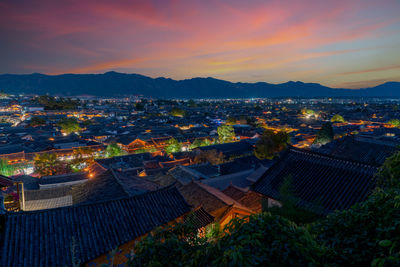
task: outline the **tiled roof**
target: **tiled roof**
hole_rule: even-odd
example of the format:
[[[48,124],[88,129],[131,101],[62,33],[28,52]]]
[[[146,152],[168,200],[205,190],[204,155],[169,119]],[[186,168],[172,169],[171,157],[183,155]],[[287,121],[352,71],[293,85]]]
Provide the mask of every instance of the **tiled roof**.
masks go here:
[[[172,176],[182,184],[187,184],[191,182],[191,181],[203,179],[208,178],[208,177],[197,171],[193,169],[187,167],[187,166],[178,165],[168,171],[168,174]]]
[[[1,266],[24,266],[28,267],[43,266],[72,266],[72,248],[75,244],[74,256],[82,263],[86,262],[100,256],[129,241],[134,240],[157,227],[165,224],[189,212],[190,207],[175,187],[164,189],[128,198],[92,204],[75,206],[42,211],[11,213],[6,215],[4,240],[0,252]]]
[[[245,211],[249,211],[248,209],[239,203],[223,193],[217,189],[207,185],[200,182],[191,182],[179,188],[179,190],[188,202],[190,204],[195,207],[202,207],[210,214],[215,217],[219,217],[220,211],[224,211],[228,208],[233,206],[236,208],[241,209]]]
[[[193,224],[196,229],[198,229],[206,226],[214,222],[214,217],[211,215],[201,207],[186,215],[184,219],[184,222],[188,222]]]
[[[217,177],[201,181],[204,183],[220,190],[223,190],[227,188],[231,184],[244,188],[251,186],[252,182],[246,178],[254,172],[254,170],[246,170],[244,171],[230,174]]]
[[[128,173],[123,172],[114,170],[112,170],[113,176],[117,179],[118,179],[120,183],[124,188],[125,191],[131,196],[144,193],[147,192],[156,190],[160,188],[160,186],[156,183],[148,180],[144,177],[140,177],[132,175]]]
[[[83,184],[76,185],[72,187],[72,192],[73,200],[74,204],[84,203],[88,203],[107,200],[112,200],[118,198],[124,197],[128,197],[129,195],[122,185],[114,177],[111,170],[105,172],[92,178],[87,182]]]
[[[347,136],[336,140],[318,149],[317,151],[335,156],[346,159],[356,160],[371,164],[375,164],[379,165],[383,164],[387,157],[391,156],[395,152],[400,149],[398,147],[399,143],[395,143],[385,142],[380,140],[376,140],[372,138],[362,137]]]
[[[107,171],[91,178],[84,184],[81,184],[73,186],[71,191],[74,204],[95,202],[99,201],[110,200],[122,197],[132,196],[156,190],[160,188],[158,184],[141,177],[137,177],[129,172],[123,172],[111,169]]]
[[[225,194],[238,202],[248,208],[258,213],[262,211],[262,201],[263,197],[262,195],[251,190],[240,188],[236,186],[232,185],[229,186],[229,187],[222,191]]]
[[[52,209],[62,207],[70,206],[73,204],[71,195],[67,195],[67,196],[58,197],[47,199],[34,200],[26,201],[25,202],[24,210],[26,211],[30,211],[48,209]]]
[[[71,186],[58,186],[60,187],[55,187],[37,190],[26,190],[24,191],[25,199],[26,201],[39,200],[49,199],[63,197],[70,195],[71,195]]]
[[[241,142],[236,142],[207,146],[196,148],[197,149],[203,151],[211,150],[215,150],[221,152],[226,156],[249,153],[253,150],[253,147],[249,142],[245,141],[239,141]]]
[[[319,153],[292,148],[290,148],[281,158],[278,162],[266,171],[260,179],[253,186],[254,191],[275,199],[280,199],[280,188],[283,182],[286,178],[290,178],[300,205],[311,208],[320,213],[325,214],[335,210],[346,209],[358,202],[365,200],[375,185],[374,176],[378,167],[359,162],[340,159]]]
[[[77,182],[86,181],[88,178],[88,174],[85,172],[79,172],[75,173],[70,173],[66,174],[49,176],[45,176],[41,177],[39,181],[39,185],[48,185],[62,183],[66,183]]]
[[[136,168],[143,167],[143,162],[151,159],[151,154],[149,153],[141,153],[139,154],[132,154],[128,155],[120,156],[104,159],[96,159],[95,161],[101,165],[103,167],[107,169],[114,168],[119,168],[123,169]]]
[[[214,177],[219,175],[218,167],[212,165],[208,163],[204,163],[206,164],[191,165],[186,167],[192,170],[194,170],[200,173],[206,177]]]

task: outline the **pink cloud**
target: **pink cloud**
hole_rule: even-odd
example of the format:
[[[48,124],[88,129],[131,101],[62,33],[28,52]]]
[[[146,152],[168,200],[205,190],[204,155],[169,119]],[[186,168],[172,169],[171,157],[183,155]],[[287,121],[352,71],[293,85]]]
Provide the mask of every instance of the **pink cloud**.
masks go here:
[[[312,58],[338,56],[344,53],[355,53],[368,47],[370,40],[382,39],[378,45],[385,46],[386,30],[400,21],[394,10],[400,7],[398,2],[391,0],[383,0],[385,4],[367,0],[345,1],[262,1],[212,0],[202,1],[186,0],[162,1],[118,0],[54,1],[12,1],[0,2],[0,35],[12,47],[22,47],[24,53],[17,50],[9,57],[14,59],[13,66],[21,65],[20,71],[26,71],[28,66],[43,66],[39,69],[48,73],[73,72],[96,72],[122,68],[143,69],[147,75],[154,75],[160,68],[164,68],[169,76],[178,78],[193,74],[192,70],[211,75],[222,73],[238,73],[258,69],[268,70],[279,67],[280,72],[295,63],[300,64]],[[36,55],[40,55],[41,61],[37,61],[38,56],[28,58],[20,56],[30,52]],[[287,81],[297,77],[286,77]],[[293,73],[308,72],[300,70]],[[366,69],[374,69],[373,65]],[[0,71],[5,71],[5,65]],[[363,45],[356,43],[363,41]]]

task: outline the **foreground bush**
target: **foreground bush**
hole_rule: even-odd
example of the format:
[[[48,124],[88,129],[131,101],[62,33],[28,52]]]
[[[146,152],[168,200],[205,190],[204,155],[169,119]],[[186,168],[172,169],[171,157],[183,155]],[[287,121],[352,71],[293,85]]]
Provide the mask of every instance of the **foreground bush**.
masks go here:
[[[247,223],[243,220],[233,220],[226,229],[231,234],[226,234],[217,242],[215,252],[211,263],[215,266],[235,266],[239,265],[244,266],[254,265],[267,266],[306,266],[311,264],[316,265],[324,261],[323,256],[326,252],[324,248],[319,244],[315,240],[305,228],[299,227],[294,223],[280,216],[272,215],[269,212],[257,215],[251,216]]]
[[[321,221],[314,226],[314,231],[318,235],[317,240],[329,248],[332,254],[333,262],[343,266],[355,265],[356,266],[376,264],[379,266],[384,263],[382,266],[400,266],[400,189],[392,189],[384,190],[377,188],[373,194],[364,202],[354,206],[351,209],[338,212],[328,215],[326,219]]]
[[[241,219],[234,219],[225,229],[226,233],[217,238],[199,238],[191,228],[183,224],[158,230],[145,238],[137,245],[135,257],[130,262],[130,266],[247,266],[251,265],[274,266],[304,266],[310,264],[316,265],[323,260],[324,250],[305,229],[282,217],[266,213],[262,214],[250,216],[247,220]]]

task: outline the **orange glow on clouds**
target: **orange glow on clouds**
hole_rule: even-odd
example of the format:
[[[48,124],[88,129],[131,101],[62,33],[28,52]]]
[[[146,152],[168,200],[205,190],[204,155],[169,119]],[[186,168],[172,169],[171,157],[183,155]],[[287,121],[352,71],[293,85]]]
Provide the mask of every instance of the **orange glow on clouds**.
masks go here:
[[[134,1],[122,0],[50,1],[7,0],[0,2],[0,31],[2,50],[0,73],[23,73],[40,72],[52,74],[66,73],[99,73],[112,70],[153,76],[163,76],[179,79],[201,76],[210,76],[233,81],[254,82],[258,81],[283,82],[290,80],[301,80],[307,82],[318,82],[331,86],[365,86],[374,81],[400,80],[398,71],[400,35],[399,1],[393,0],[374,1],[370,0],[301,1],[253,0],[246,1],[234,0],[182,0]]]

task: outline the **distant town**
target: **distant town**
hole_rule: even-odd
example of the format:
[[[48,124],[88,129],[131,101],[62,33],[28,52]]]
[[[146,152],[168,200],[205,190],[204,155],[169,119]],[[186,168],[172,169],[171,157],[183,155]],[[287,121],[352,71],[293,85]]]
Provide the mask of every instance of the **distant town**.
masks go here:
[[[192,221],[199,236],[205,236],[217,225],[222,229],[235,218],[245,218],[266,210],[284,209],[287,200],[282,190],[290,185],[296,197],[295,205],[297,210],[302,210],[299,223],[306,223],[366,200],[376,185],[375,177],[380,166],[399,149],[400,141],[400,100],[384,98],[338,98],[226,99],[161,99],[132,96],[113,98],[83,96],[66,98],[46,95],[12,95],[1,93],[0,100],[0,182],[3,198],[2,213],[8,216],[3,222],[4,242],[1,253],[4,266],[23,265],[28,266],[73,265],[75,260],[81,264],[96,266],[111,261],[122,264],[128,261],[135,243],[158,227],[173,222]],[[67,250],[64,256],[56,256],[63,247]],[[46,252],[37,251],[40,246],[47,246]]]

